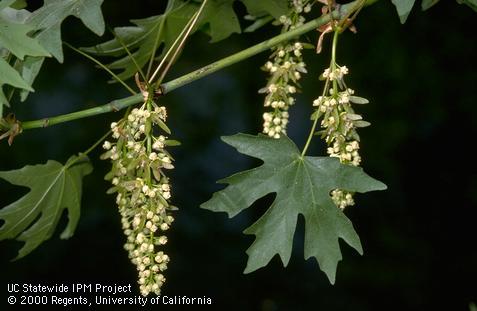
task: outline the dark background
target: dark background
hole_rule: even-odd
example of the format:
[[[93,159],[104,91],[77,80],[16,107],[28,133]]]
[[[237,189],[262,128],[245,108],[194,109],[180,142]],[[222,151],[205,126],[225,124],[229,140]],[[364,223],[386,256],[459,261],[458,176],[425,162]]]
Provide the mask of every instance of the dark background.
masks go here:
[[[242,274],[247,258],[245,251],[254,239],[241,233],[265,211],[270,198],[261,201],[233,219],[198,208],[220,187],[214,181],[235,172],[257,164],[220,141],[219,136],[238,132],[257,133],[261,128],[262,98],[256,91],[265,84],[266,75],[258,68],[267,60],[266,52],[175,91],[160,101],[169,108],[170,126],[183,145],[172,151],[176,159],[176,169],[171,172],[174,203],[181,208],[169,236],[167,251],[171,258],[164,295],[210,296],[215,301],[212,310],[468,310],[469,302],[477,300],[476,199],[477,175],[476,136],[477,132],[476,13],[469,8],[451,1],[442,1],[424,14],[416,7],[405,25],[401,25],[390,1],[382,1],[362,11],[357,21],[358,33],[342,35],[338,50],[338,62],[351,68],[348,83],[359,95],[370,99],[371,104],[357,108],[373,126],[361,130],[363,166],[367,173],[387,183],[389,190],[356,196],[357,205],[346,210],[362,240],[365,253],[362,257],[341,242],[344,259],[339,265],[336,284],[332,287],[314,260],[303,261],[303,222],[297,232],[293,256],[288,267],[284,268],[276,256],[267,267],[248,275]],[[109,186],[103,179],[110,163],[98,160],[100,149],[91,154],[95,171],[85,178],[81,219],[74,237],[65,242],[58,237],[65,223],[59,225],[56,235],[24,259],[12,263],[20,244],[13,241],[1,241],[1,310],[6,310],[6,283],[71,283],[76,282],[135,283],[136,273],[122,248],[124,240],[114,199],[104,193]],[[105,83],[109,77],[81,56],[65,49],[66,59],[64,66],[50,59],[34,86],[37,91],[27,102],[12,104],[19,120],[30,120],[93,107],[128,94],[118,86]],[[5,141],[0,142],[0,170],[9,170],[54,159],[64,163],[69,156],[86,149],[109,128],[109,123],[120,118],[122,111],[22,133],[9,148]],[[169,77],[179,76],[274,35],[278,29],[270,26],[253,34],[237,35],[217,44],[209,44],[206,35],[195,35]],[[305,52],[310,74],[303,79],[303,91],[293,109],[289,136],[302,147],[310,126],[311,101],[322,91],[318,76],[328,61],[329,37],[322,55]],[[110,26],[126,25],[128,19],[144,17],[159,13],[163,5],[151,0],[135,4],[107,0],[103,6],[105,18]],[[63,26],[63,39],[78,46],[101,42],[71,17]],[[0,184],[0,206],[6,206],[28,190],[15,187],[2,180]],[[310,153],[319,155],[324,153],[322,144],[316,139]],[[305,39],[313,43],[318,35],[310,33]],[[195,309],[178,305],[175,309]]]

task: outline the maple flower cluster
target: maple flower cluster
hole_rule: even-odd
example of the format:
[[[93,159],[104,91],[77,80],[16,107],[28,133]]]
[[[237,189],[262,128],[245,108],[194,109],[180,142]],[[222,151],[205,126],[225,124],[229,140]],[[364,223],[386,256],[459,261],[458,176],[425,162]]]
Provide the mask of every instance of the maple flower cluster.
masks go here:
[[[320,96],[313,101],[313,106],[317,108],[312,118],[318,118],[322,117],[321,126],[322,130],[320,133],[328,145],[327,152],[329,156],[339,158],[341,163],[355,166],[359,166],[361,162],[359,136],[356,129],[370,124],[364,121],[361,116],[355,113],[351,105],[353,103],[363,104],[368,102],[363,98],[354,96],[354,91],[346,86],[344,80],[344,76],[348,74],[349,70],[346,66],[340,66],[336,65],[335,68],[328,68],[323,72],[322,77],[327,80],[327,84],[333,84],[333,87],[329,88],[329,95]],[[332,191],[331,196],[334,202],[339,208],[343,209],[348,206],[354,205],[353,194],[343,190],[337,189]]]
[[[120,121],[111,123],[112,135],[116,142],[104,141],[103,148],[107,150],[101,158],[112,160],[112,170],[105,177],[111,181],[113,186],[109,192],[117,192],[116,201],[120,212],[123,231],[127,238],[124,248],[128,251],[131,262],[136,265],[138,273],[138,282],[141,294],[146,297],[150,292],[160,296],[162,286],[166,280],[163,273],[167,268],[170,257],[157,249],[167,243],[166,233],[174,219],[169,212],[174,209],[168,202],[171,197],[171,188],[168,180],[163,170],[173,169],[172,158],[165,149],[169,142],[165,135],[153,136],[153,129],[157,125],[168,130],[165,123],[167,115],[165,107],[160,107],[153,103],[148,110],[145,103],[142,107],[133,109],[127,117]]]
[[[269,136],[278,139],[282,134],[286,134],[286,131],[289,119],[289,107],[294,104],[295,99],[294,96],[297,91],[297,86],[302,74],[307,72],[305,64],[302,57],[303,43],[297,41],[277,46],[274,50],[271,56],[271,60],[264,65],[263,70],[267,71],[270,75],[267,86],[258,92],[267,94],[264,101],[264,106],[268,111],[264,112],[263,117],[263,132]],[[307,13],[311,10],[311,6],[307,0],[293,0],[292,7],[289,16],[284,15],[280,17],[279,22],[282,26],[282,34],[303,24],[305,19],[302,15],[303,12]]]

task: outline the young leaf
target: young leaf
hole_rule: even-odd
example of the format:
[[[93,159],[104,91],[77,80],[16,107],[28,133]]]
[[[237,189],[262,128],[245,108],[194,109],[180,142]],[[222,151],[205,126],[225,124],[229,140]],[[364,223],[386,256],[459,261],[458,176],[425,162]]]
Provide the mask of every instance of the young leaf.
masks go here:
[[[243,233],[256,235],[256,239],[247,251],[249,257],[245,273],[252,272],[266,265],[278,253],[285,267],[288,263],[291,255],[294,232],[296,228],[298,215],[302,214],[305,219],[305,259],[316,257],[321,269],[325,272],[331,283],[334,283],[337,265],[342,258],[338,241],[340,237],[361,254],[362,248],[359,238],[350,221],[341,210],[336,207],[330,197],[330,192],[334,189],[342,189],[353,192],[364,192],[387,189],[384,184],[366,175],[361,168],[340,164],[338,159],[327,157],[302,157],[296,145],[284,135],[279,139],[274,139],[263,136],[256,136],[240,134],[221,138],[228,144],[234,147],[241,153],[263,160],[262,166],[230,176],[219,182],[230,184],[227,188],[214,194],[212,198],[200,207],[218,212],[227,212],[230,218],[248,207],[258,199],[270,193],[276,193],[276,199],[262,217]]]
[[[41,30],[37,37],[39,41],[59,62],[63,62],[63,56],[61,34],[61,24],[68,16],[72,15],[80,19],[84,25],[96,34],[100,36],[104,33],[105,26],[101,10],[101,5],[104,0],[45,0],[43,6],[39,9],[33,12],[27,20],[27,22],[34,26],[36,30]]]
[[[26,166],[19,170],[5,171],[0,172],[0,177],[13,184],[30,188],[30,192],[24,196],[0,210],[0,218],[6,222],[0,227],[0,241],[6,239],[14,239],[25,242],[16,259],[22,258],[32,251],[43,242],[51,237],[60,219],[64,209],[68,209],[68,223],[61,235],[62,240],[72,236],[78,222],[80,214],[80,204],[82,188],[82,178],[93,170],[88,158],[84,156],[78,157],[72,156],[64,166],[58,162],[50,160],[45,164],[30,166]]]
[[[395,6],[401,22],[403,24],[405,23],[411,11],[414,4],[415,0],[392,0],[392,2]]]

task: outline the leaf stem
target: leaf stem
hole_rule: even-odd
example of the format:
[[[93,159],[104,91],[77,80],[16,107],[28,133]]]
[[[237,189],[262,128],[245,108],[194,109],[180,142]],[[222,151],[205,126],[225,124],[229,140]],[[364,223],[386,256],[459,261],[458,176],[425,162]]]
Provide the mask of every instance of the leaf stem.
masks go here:
[[[299,36],[315,29],[329,22],[331,14],[327,14],[285,33],[281,34],[227,57],[192,72],[183,76],[161,85],[162,90],[162,94],[166,94],[174,90],[211,74],[219,70],[254,56],[292,38]],[[83,118],[89,117],[114,111],[118,111],[130,106],[143,102],[143,98],[142,94],[138,94],[124,98],[115,100],[107,104],[100,106],[54,117],[22,122],[22,129],[25,130],[37,128],[41,128]],[[332,12],[333,18],[336,19],[349,13],[360,0],[341,6],[340,12],[336,11]]]
[[[336,51],[339,33],[340,33],[340,29],[338,27],[334,32],[332,47],[332,55],[330,65],[330,71],[333,73],[336,67]],[[307,140],[305,145],[301,154],[301,157],[304,157],[309,147],[315,132],[318,121],[318,116],[314,121]],[[327,78],[325,86],[323,92],[322,96],[325,96],[328,91],[330,78]],[[335,95],[337,91],[337,89],[336,80],[333,80],[333,89]]]
[[[205,6],[208,0],[204,0],[201,5],[199,9],[195,14],[191,21],[190,25],[188,27],[184,28],[185,32],[179,44],[171,58],[162,72],[156,83],[156,86],[159,87],[168,71],[174,62],[182,48],[184,47],[185,43],[191,32],[195,26],[199,18],[202,13]]]
[[[115,80],[121,84],[133,95],[137,93],[123,81],[113,72],[106,66],[92,56],[74,47],[66,42],[63,42],[64,46],[65,45],[74,51],[78,53],[87,58],[95,63],[110,74]]]
[[[170,12],[166,11],[163,16],[161,21],[159,27],[154,43],[150,59],[148,65],[146,75],[147,78],[150,75],[152,68],[155,56],[156,51],[158,47],[159,40],[163,32],[164,28],[165,21],[168,13]]]

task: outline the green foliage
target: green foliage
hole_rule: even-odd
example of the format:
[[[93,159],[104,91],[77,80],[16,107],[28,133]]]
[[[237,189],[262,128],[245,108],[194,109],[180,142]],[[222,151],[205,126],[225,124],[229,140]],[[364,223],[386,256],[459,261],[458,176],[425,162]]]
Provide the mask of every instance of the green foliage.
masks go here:
[[[477,12],[477,0],[458,0],[456,1],[460,4],[465,4],[471,8],[475,11]]]
[[[294,234],[296,227],[298,215],[303,215],[305,219],[305,259],[316,257],[320,267],[334,284],[337,265],[342,258],[338,241],[340,237],[361,254],[362,250],[360,241],[350,221],[341,210],[336,207],[330,197],[330,192],[335,189],[342,189],[353,192],[364,192],[387,189],[384,184],[366,175],[361,168],[339,164],[339,159],[326,157],[303,157],[293,142],[285,136],[279,139],[274,139],[263,136],[255,136],[240,134],[221,138],[228,144],[234,147],[241,153],[263,160],[263,165],[248,171],[237,173],[219,182],[230,184],[227,188],[214,194],[212,198],[200,207],[218,212],[227,212],[230,218],[248,207],[258,199],[270,193],[276,193],[276,198],[265,214],[243,233],[256,235],[255,241],[247,251],[249,258],[245,273],[252,272],[266,265],[278,253],[284,265],[288,264],[291,254]]]
[[[92,172],[92,167],[87,157],[83,156],[79,157],[72,156],[64,166],[56,161],[49,160],[46,164],[22,167],[22,169],[0,172],[0,177],[15,185],[27,187],[31,190],[24,196],[0,210],[0,218],[6,222],[0,227],[0,241],[6,239],[15,239],[25,242],[16,259],[22,258],[32,251],[43,242],[51,237],[60,219],[64,209],[68,209],[68,223],[61,235],[62,240],[72,236],[78,222],[80,214],[80,206],[82,187],[82,178]]]
[[[422,0],[421,5],[422,10],[426,10],[430,8],[439,2],[439,0]]]
[[[37,29],[42,31],[36,36],[39,41],[59,62],[63,62],[63,58],[61,34],[61,23],[69,16],[74,16],[80,19],[84,24],[87,27],[96,34],[100,36],[104,33],[105,26],[101,10],[101,5],[104,0],[45,0],[44,4],[42,7],[31,14],[27,21]]]
[[[392,0],[392,2],[395,6],[401,22],[403,24],[405,23],[413,7],[415,0]]]
[[[30,85],[32,85],[40,71],[44,61],[44,57],[34,57],[30,56],[25,58],[25,60],[21,63],[19,67],[19,71],[24,81],[26,81]],[[22,102],[26,100],[31,90],[23,89],[20,92],[20,98]]]
[[[391,0],[396,7],[401,23],[404,24],[408,17],[416,0]],[[441,0],[422,0],[421,5],[422,11],[427,10],[436,4]],[[455,0],[460,4],[465,4],[472,8],[473,10],[477,12],[477,0]]]
[[[24,79],[14,67],[18,67],[31,56],[49,56],[49,53],[39,44],[38,40],[29,36],[29,35],[35,28],[25,21],[29,13],[24,10],[16,10],[7,6],[15,1],[3,0],[0,4],[0,47],[1,53],[6,59],[0,56],[0,116],[3,109],[3,105],[9,106],[8,100],[4,93],[3,85],[6,84],[29,91],[33,91],[30,81]]]
[[[0,26],[2,30],[0,33],[0,44],[18,58],[23,60],[26,55],[39,56],[49,56],[48,52],[39,44],[37,39],[31,38],[27,34],[35,28],[30,25],[17,23],[14,18],[11,18],[12,14],[10,14],[14,9],[5,8],[0,17]]]
[[[282,15],[286,14],[289,9],[288,2],[280,0],[263,0],[259,1],[253,0],[241,0],[247,8],[249,14],[255,17],[262,17],[268,15],[270,15],[276,19],[278,19]]]
[[[134,75],[137,71],[136,66],[124,47],[128,48],[138,65],[142,68],[159,47],[162,52],[157,55],[160,59],[171,46],[189,20],[198,9],[201,1],[169,0],[164,14],[130,21],[136,26],[115,27],[115,38],[108,41],[92,47],[83,48],[84,51],[100,56],[110,56],[119,58],[107,66],[111,69],[121,70],[119,77],[123,80]],[[193,31],[200,29],[204,30],[210,37],[212,42],[223,40],[232,34],[241,32],[239,21],[233,7],[234,0],[210,0],[207,4]],[[258,1],[242,0],[251,14],[270,14],[274,16],[278,16],[286,12],[287,6],[287,0],[274,0]]]
[[[103,0],[45,0],[44,5],[32,13],[21,8],[26,6],[25,1],[3,0],[0,4],[0,48],[1,52],[0,65],[2,72],[0,79],[0,117],[3,111],[3,105],[8,105],[9,99],[3,94],[3,85],[7,84],[20,89],[20,96],[22,101],[26,100],[29,92],[33,91],[31,86],[42,67],[44,57],[52,55],[62,62],[63,58],[61,32],[61,23],[70,15],[80,18],[86,26],[98,35],[102,35],[104,31],[104,22],[100,7]]]

